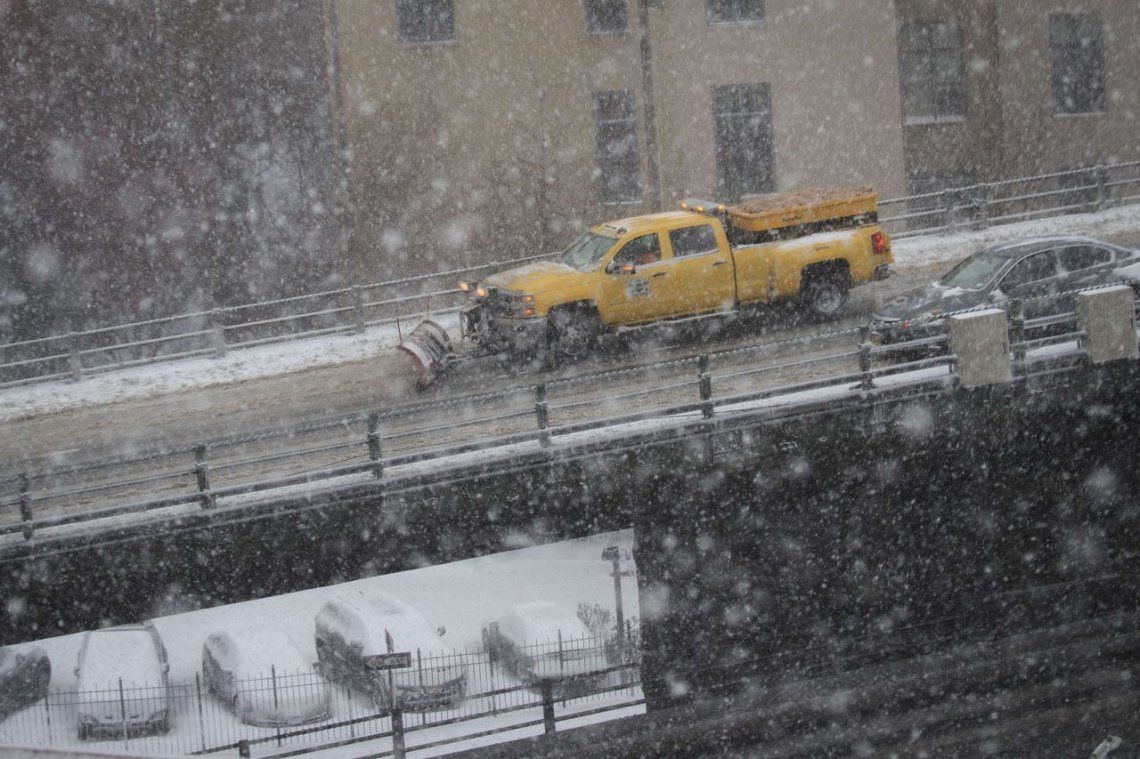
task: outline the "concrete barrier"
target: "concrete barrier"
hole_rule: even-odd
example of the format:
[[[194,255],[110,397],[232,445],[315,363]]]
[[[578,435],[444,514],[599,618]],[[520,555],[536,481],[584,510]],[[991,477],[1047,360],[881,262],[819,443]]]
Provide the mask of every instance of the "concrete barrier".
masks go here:
[[[1122,285],[1114,287],[1077,293],[1077,319],[1079,328],[1086,333],[1084,348],[1090,360],[1095,363],[1138,357],[1138,345],[1135,320],[1134,293],[1131,287]]]
[[[1008,315],[999,308],[950,316],[949,321],[950,347],[957,360],[956,372],[963,387],[975,387],[1012,381],[1012,374],[1008,334]]]

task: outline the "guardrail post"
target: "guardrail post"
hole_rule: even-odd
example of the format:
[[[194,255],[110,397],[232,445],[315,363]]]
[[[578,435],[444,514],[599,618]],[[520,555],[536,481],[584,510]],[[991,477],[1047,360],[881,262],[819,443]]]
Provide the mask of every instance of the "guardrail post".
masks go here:
[[[711,399],[711,376],[709,373],[709,358],[706,353],[698,357],[698,380],[701,405],[701,412],[704,419],[710,419],[714,414],[714,406]]]
[[[554,712],[553,687],[553,681],[548,678],[541,679],[541,688],[543,715],[544,732],[548,734],[556,732],[556,722]]]
[[[870,325],[865,325],[860,328],[859,363],[859,370],[862,376],[860,382],[860,388],[864,390],[869,390],[874,388],[874,384],[872,370],[872,351],[873,347],[870,341]]]
[[[227,350],[224,326],[224,311],[220,308],[211,309],[210,315],[211,327],[211,346],[213,350],[215,358],[223,358],[226,354]]]
[[[1025,333],[1024,302],[1020,299],[1010,300],[1009,309],[1010,341],[1012,349],[1014,365],[1015,369],[1024,366],[1026,358],[1026,350],[1024,345]]]
[[[209,466],[206,460],[206,445],[198,445],[194,447],[195,464],[194,471],[200,496],[201,508],[210,509],[216,505],[216,496],[210,491],[209,482]]]
[[[954,190],[944,190],[941,194],[943,218],[944,226],[948,232],[953,233],[957,231],[957,223],[955,211],[954,196]]]
[[[383,472],[383,465],[381,441],[381,437],[379,431],[379,412],[374,412],[368,415],[367,424],[367,443],[370,460],[373,462],[372,471],[374,478],[378,479],[382,478]]]
[[[406,753],[403,717],[402,711],[397,704],[391,713],[391,717],[393,738],[393,755],[394,759],[405,759]]]
[[[985,229],[989,227],[989,212],[988,210],[990,189],[988,184],[981,184],[976,187],[976,194],[975,198],[976,210],[976,226],[980,229]]]
[[[1096,210],[1101,211],[1108,207],[1111,203],[1108,181],[1107,170],[1105,166],[1099,165],[1094,168],[1097,195],[1096,206]]]
[[[71,381],[76,382],[81,381],[83,374],[82,357],[80,345],[80,334],[73,332],[69,334],[69,368],[71,375]]]
[[[356,334],[363,334],[365,331],[365,321],[363,291],[360,285],[352,285],[351,292],[352,304],[355,321],[355,330]]]
[[[535,395],[535,412],[538,429],[540,430],[540,443],[542,447],[548,447],[550,444],[548,413],[547,392],[545,383],[541,383],[536,386]]]
[[[19,504],[21,519],[23,523],[22,532],[25,540],[30,540],[34,534],[33,519],[33,513],[30,492],[29,494],[30,482],[28,475],[26,473],[20,475],[19,486]]]

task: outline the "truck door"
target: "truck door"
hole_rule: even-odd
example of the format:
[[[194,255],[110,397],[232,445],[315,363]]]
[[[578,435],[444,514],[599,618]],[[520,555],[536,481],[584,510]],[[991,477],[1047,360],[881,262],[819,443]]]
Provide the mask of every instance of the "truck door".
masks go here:
[[[670,303],[668,298],[669,263],[663,255],[662,241],[658,233],[649,233],[632,238],[621,247],[606,267],[599,306],[602,320],[608,326],[634,324],[655,320],[668,314]],[[624,269],[628,266],[634,267],[631,273]]]
[[[671,256],[668,264],[667,295],[670,302],[665,312],[669,315],[686,315],[731,309],[735,301],[734,273],[727,242],[710,222],[670,230],[668,234]]]

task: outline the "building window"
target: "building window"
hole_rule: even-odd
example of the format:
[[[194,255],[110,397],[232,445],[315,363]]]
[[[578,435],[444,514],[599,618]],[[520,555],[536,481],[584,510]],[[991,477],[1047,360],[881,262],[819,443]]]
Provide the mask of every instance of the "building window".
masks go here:
[[[902,24],[899,31],[899,57],[903,112],[907,123],[917,123],[961,120],[966,114],[966,92],[961,29],[956,23],[921,23],[908,21]]]
[[[1103,112],[1105,108],[1105,82],[1102,21],[1099,14],[1059,14],[1049,16],[1050,52],[1052,71],[1052,88],[1055,113],[1066,114]]]
[[[717,191],[720,198],[727,201],[734,201],[744,196],[772,192],[775,188],[775,177],[771,104],[769,86],[765,84],[716,86],[712,92],[712,102],[717,170]]]
[[[623,34],[629,32],[629,17],[627,0],[585,0],[586,24],[586,29],[589,34]]]
[[[453,41],[455,37],[453,0],[396,0],[396,9],[400,41],[407,43],[428,43]]]
[[[596,142],[599,183],[599,197],[602,202],[640,202],[642,193],[636,129],[635,98],[630,90],[594,93]]]
[[[763,20],[764,5],[763,0],[706,0],[706,11],[709,24],[730,24],[759,22]]]

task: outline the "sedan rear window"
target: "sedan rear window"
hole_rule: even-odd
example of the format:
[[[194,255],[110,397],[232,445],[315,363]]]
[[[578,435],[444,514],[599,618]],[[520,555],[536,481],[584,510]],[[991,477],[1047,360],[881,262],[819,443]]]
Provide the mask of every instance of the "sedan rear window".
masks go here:
[[[940,283],[946,286],[974,290],[981,289],[990,282],[1009,260],[1006,256],[984,252],[980,252],[962,262],[948,273]]]

